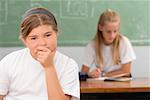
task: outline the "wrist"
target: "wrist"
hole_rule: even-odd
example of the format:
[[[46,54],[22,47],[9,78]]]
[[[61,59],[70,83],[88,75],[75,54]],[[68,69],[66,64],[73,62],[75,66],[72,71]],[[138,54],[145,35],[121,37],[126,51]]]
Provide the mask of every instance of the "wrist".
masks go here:
[[[44,63],[46,64],[42,64],[44,68],[47,68],[54,67],[54,64],[52,63]]]
[[[48,70],[54,70],[56,68],[53,66],[46,66],[44,67],[43,67],[45,71]]]

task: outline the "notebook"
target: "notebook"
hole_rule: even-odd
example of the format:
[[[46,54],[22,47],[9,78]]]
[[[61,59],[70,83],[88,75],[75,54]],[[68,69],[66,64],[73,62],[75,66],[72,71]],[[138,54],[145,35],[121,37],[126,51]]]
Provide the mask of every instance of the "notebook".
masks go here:
[[[127,73],[123,73],[123,74],[116,75],[109,77],[105,77],[93,78],[89,78],[86,80],[97,80],[110,81],[123,81],[121,82],[125,81],[129,81],[133,79],[130,77],[124,77],[128,74]]]

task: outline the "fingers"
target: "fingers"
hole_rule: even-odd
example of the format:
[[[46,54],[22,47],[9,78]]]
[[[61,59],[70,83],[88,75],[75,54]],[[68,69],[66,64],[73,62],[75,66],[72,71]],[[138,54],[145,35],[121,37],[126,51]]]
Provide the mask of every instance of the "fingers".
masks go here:
[[[94,69],[93,71],[89,72],[90,77],[95,78],[96,78],[100,77],[101,73],[101,70],[98,68]]]
[[[52,52],[49,48],[45,47],[40,46],[42,47],[39,46],[36,50],[36,57],[37,61],[39,61],[43,66],[43,67],[47,68],[46,67],[54,65],[53,64],[53,58],[55,54],[55,51]]]
[[[96,68],[96,70],[98,73],[101,72],[100,68]]]
[[[52,50],[47,47],[43,47],[41,46],[36,49],[36,54],[39,55],[47,53],[46,52],[52,55],[55,53],[56,49],[56,48],[53,50]]]
[[[37,51],[37,55],[40,56],[48,55],[48,54],[52,52],[50,50],[46,51],[42,50],[44,51],[39,50],[41,51]]]
[[[94,78],[98,78],[100,76],[96,74],[92,74],[91,77]]]
[[[36,53],[38,61],[40,59],[44,59],[42,58],[48,56],[51,51],[49,50],[46,49],[48,48],[37,48],[37,52]]]
[[[96,78],[100,77],[99,76],[98,74],[95,74],[91,77]]]
[[[50,50],[49,48],[43,46],[39,46],[36,50],[38,51],[36,52],[41,51],[46,52]]]

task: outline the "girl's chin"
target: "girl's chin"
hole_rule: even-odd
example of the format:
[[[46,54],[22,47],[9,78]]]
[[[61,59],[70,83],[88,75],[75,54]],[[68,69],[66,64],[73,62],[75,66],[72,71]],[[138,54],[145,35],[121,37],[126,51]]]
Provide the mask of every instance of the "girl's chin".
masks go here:
[[[105,45],[110,45],[114,42],[112,41],[108,41],[110,42],[105,42]]]

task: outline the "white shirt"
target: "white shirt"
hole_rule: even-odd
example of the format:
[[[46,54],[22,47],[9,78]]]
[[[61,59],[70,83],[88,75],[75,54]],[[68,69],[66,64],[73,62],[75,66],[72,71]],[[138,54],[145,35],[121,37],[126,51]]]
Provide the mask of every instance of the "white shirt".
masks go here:
[[[4,98],[4,100],[48,100],[47,89],[47,88],[44,71],[42,65],[32,57],[29,51],[30,50],[26,48],[21,50],[20,50],[12,53],[3,58],[0,62],[0,95],[6,95]],[[64,55],[57,51],[55,55],[54,60],[55,67],[60,84],[64,93],[72,96],[72,100],[78,100],[80,96],[79,84],[78,73],[78,66],[76,62],[72,59]]]
[[[112,57],[112,53],[111,51],[112,45],[106,45],[102,44],[102,54],[104,62],[104,67],[103,71],[105,72],[109,72],[117,70],[121,68],[121,65],[122,64],[123,64],[127,63],[134,60],[135,58],[136,60],[136,57],[131,44],[129,40],[124,36],[123,36],[120,42],[119,51],[120,56],[121,64],[120,64],[118,65],[114,65],[113,62]],[[91,70],[92,70],[98,66],[97,62],[96,61],[96,56],[94,44],[94,41],[92,41],[86,46],[85,51],[85,60],[83,64],[89,67],[90,69]]]

